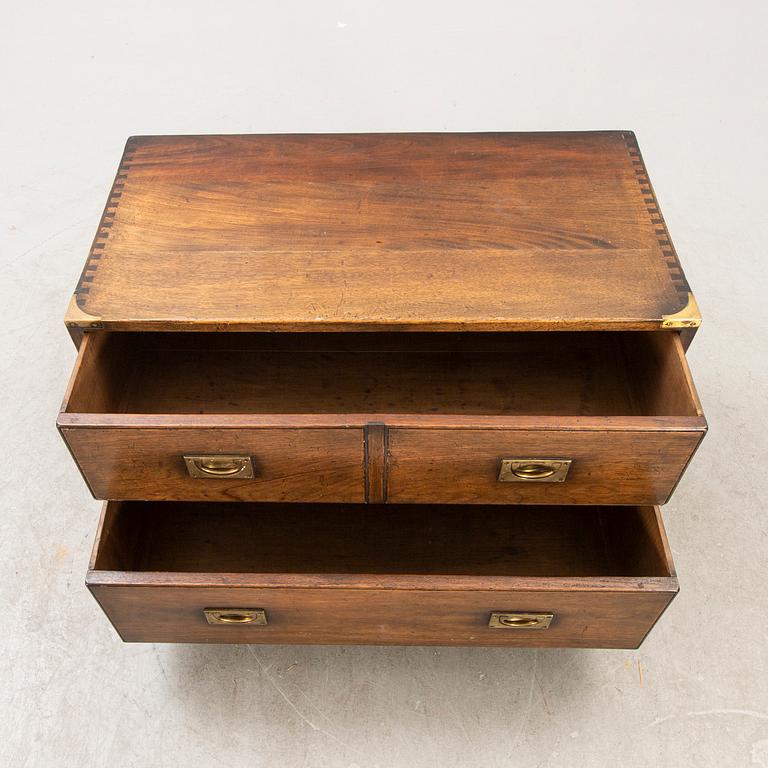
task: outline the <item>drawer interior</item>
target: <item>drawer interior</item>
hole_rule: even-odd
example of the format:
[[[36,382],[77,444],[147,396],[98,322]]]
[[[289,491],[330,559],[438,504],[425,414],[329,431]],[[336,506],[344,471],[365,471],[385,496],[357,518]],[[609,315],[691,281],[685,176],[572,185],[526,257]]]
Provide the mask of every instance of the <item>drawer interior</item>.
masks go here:
[[[323,413],[590,416],[698,416],[701,412],[678,335],[674,332],[452,333],[102,333],[86,334],[64,411],[72,413],[165,414]]]
[[[254,504],[147,502],[109,502],[91,568],[98,571],[132,571],[198,573],[377,574],[570,577],[669,577],[673,571],[655,507],[481,506],[435,505],[354,505]]]

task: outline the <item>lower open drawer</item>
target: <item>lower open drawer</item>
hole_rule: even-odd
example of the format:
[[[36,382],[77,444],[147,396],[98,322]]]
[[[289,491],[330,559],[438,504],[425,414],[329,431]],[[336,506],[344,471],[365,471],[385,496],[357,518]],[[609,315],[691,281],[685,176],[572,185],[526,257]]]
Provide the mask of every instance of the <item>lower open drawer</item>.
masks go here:
[[[637,648],[678,590],[677,582],[659,511],[656,507],[375,505],[140,502],[108,502],[104,507],[86,583],[125,641],[163,642],[456,645]]]

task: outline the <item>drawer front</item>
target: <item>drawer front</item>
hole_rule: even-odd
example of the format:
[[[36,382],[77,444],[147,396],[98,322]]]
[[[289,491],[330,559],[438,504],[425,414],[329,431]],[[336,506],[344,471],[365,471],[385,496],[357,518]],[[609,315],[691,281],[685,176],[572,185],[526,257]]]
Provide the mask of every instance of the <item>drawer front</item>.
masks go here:
[[[91,584],[91,590],[124,641],[153,642],[305,644],[368,644],[486,646],[631,648],[637,647],[674,596],[674,591],[596,592],[540,591],[446,591],[307,588],[275,588],[147,586]],[[488,626],[493,612],[554,614],[548,628],[492,627]],[[243,624],[209,623],[203,610],[218,609],[263,610],[266,624],[255,621]]]
[[[387,501],[394,503],[438,503],[561,504],[663,504],[670,495],[704,433],[691,431],[505,430],[464,430],[393,428],[389,432],[389,455]],[[499,480],[502,459],[568,459],[572,462],[563,482],[525,479],[505,483]]]
[[[103,428],[73,427],[60,430],[95,497],[105,499],[260,501],[320,501],[361,502],[365,500],[363,431],[359,429],[244,428],[240,429],[204,428]],[[248,456],[251,461],[253,477],[191,476],[184,456],[225,455]]]

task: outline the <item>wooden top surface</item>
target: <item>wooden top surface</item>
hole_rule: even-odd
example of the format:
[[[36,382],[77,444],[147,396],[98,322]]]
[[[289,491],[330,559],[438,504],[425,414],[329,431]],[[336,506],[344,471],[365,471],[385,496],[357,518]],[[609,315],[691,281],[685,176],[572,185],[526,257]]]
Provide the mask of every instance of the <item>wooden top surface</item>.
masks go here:
[[[678,314],[695,326],[697,313],[652,190],[634,135],[630,132],[565,133],[288,135],[139,137],[129,139],[91,251],[66,319],[70,327],[148,330],[406,330],[643,329],[663,327],[665,317]]]

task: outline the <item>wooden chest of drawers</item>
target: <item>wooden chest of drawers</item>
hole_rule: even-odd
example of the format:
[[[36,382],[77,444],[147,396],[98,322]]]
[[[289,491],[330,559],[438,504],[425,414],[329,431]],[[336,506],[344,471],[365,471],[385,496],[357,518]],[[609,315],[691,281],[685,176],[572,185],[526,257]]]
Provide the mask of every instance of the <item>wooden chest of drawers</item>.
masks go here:
[[[658,506],[666,502],[707,429],[684,353],[700,321],[631,132],[583,133],[152,137],[130,138],[66,322],[80,351],[57,424],[94,497],[106,499],[87,582],[123,639],[160,642],[335,643],[637,647],[678,589]]]

